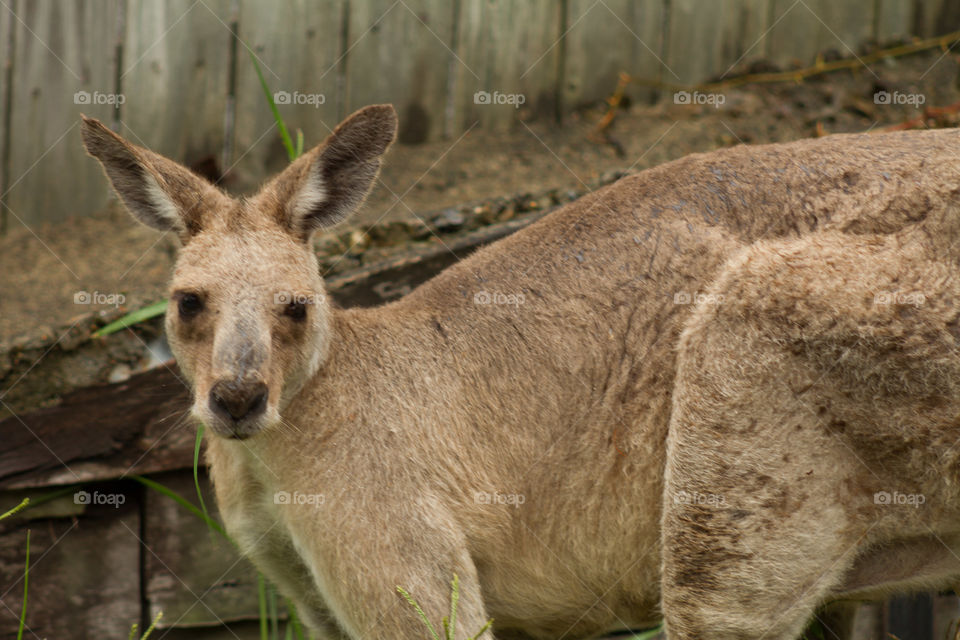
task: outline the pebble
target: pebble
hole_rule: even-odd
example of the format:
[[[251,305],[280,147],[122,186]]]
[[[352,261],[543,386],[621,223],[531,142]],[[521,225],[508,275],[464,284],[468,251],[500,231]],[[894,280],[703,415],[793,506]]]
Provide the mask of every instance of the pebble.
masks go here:
[[[463,226],[465,219],[464,214],[457,209],[446,209],[432,219],[433,227],[440,231],[454,230]]]
[[[119,364],[111,370],[108,377],[108,382],[113,383],[124,382],[130,378],[132,374],[131,368],[126,364]]]

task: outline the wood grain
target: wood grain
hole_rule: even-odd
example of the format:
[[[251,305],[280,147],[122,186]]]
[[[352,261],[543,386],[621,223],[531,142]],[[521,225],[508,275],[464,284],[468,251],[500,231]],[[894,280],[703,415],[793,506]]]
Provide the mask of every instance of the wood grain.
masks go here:
[[[102,207],[106,201],[108,189],[97,165],[87,157],[80,143],[79,121],[80,113],[108,120],[114,107],[107,103],[114,94],[113,62],[117,0],[105,0],[96,4],[79,2],[20,2],[16,22],[11,123],[11,165],[6,203],[9,208],[10,225],[23,224],[38,228],[43,223],[59,221],[71,216],[86,215]]]

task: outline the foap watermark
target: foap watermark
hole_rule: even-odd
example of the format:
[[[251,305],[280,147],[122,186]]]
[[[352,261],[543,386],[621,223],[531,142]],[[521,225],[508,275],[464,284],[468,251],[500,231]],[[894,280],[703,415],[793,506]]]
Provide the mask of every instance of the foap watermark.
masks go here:
[[[878,491],[873,496],[875,505],[890,505],[913,506],[915,509],[924,504],[926,500],[924,494],[907,494],[896,491],[891,492],[883,491]]]
[[[321,93],[304,93],[297,91],[290,92],[284,91],[278,91],[273,94],[274,102],[279,105],[309,105],[318,108],[325,103],[325,95]]]
[[[524,94],[514,94],[502,93],[498,91],[489,92],[480,90],[474,93],[474,103],[478,105],[511,105],[518,108],[526,102],[526,98]]]
[[[701,493],[697,491],[690,492],[681,490],[674,494],[674,504],[687,504],[705,506],[721,506],[725,504],[725,497],[719,494],[705,493]]]
[[[274,504],[281,505],[310,505],[317,506],[325,503],[325,495],[321,493],[303,493],[298,491],[290,492],[281,490],[274,493]]]
[[[919,292],[884,291],[882,292],[877,292],[874,297],[874,304],[879,305],[890,305],[894,304],[903,305],[910,305],[918,307],[925,303],[925,297],[923,293]]]
[[[75,293],[73,298],[74,304],[91,305],[110,305],[117,307],[125,303],[125,295],[120,293],[104,293],[97,291],[91,292],[83,291],[79,291]]]
[[[724,294],[711,294],[696,292],[692,294],[688,292],[677,292],[674,296],[674,304],[682,305],[695,304],[705,304],[718,305],[723,303],[725,299]]]
[[[106,505],[118,508],[125,503],[126,499],[125,495],[121,493],[104,493],[96,491],[89,492],[84,490],[81,490],[74,493],[73,499],[75,504],[80,505]]]
[[[314,293],[306,294],[283,291],[274,294],[274,304],[300,304],[304,305],[311,304],[320,304],[325,298],[324,294],[320,293]]]
[[[873,97],[874,103],[878,105],[908,105],[918,107],[926,103],[926,97],[924,94],[916,93],[905,93],[897,91],[890,92],[886,91],[877,91]]]
[[[525,297],[523,293],[509,293],[481,291],[474,294],[474,303],[478,305],[505,305],[518,306],[525,303]]]
[[[104,93],[99,91],[87,92],[89,91],[80,90],[75,93],[73,97],[74,104],[81,105],[121,105],[125,103],[125,94]]]
[[[476,504],[513,506],[517,508],[526,502],[525,495],[521,494],[499,492],[499,491],[489,492],[480,491],[475,493],[474,499]]]
[[[681,90],[674,93],[673,99],[675,104],[682,105],[709,105],[718,108],[725,103],[726,99],[725,95],[720,93],[704,93],[697,91],[690,92]]]

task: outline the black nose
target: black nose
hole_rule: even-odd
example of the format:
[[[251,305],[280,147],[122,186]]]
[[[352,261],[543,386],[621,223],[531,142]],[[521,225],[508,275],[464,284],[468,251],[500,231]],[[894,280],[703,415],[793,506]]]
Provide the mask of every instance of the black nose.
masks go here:
[[[215,383],[210,392],[210,403],[212,410],[223,418],[237,422],[245,418],[255,416],[265,411],[268,392],[266,384],[262,382],[248,379],[233,379],[231,380],[222,380]]]

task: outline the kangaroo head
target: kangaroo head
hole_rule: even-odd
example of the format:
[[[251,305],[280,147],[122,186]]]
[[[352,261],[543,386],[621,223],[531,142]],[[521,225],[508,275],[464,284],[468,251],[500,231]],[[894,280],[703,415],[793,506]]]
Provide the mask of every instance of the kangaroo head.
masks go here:
[[[176,232],[183,243],[172,278],[166,317],[167,336],[178,364],[193,386],[192,415],[221,436],[243,439],[279,422],[282,408],[318,370],[327,355],[330,337],[330,309],[310,241],[313,232],[340,222],[362,203],[379,171],[381,157],[395,137],[396,115],[391,105],[365,107],[345,120],[324,142],[302,156],[250,198],[234,199],[177,163],[122,139],[95,119],[83,118],[83,141],[88,152],[100,161],[116,192],[136,219],[159,230]]]

